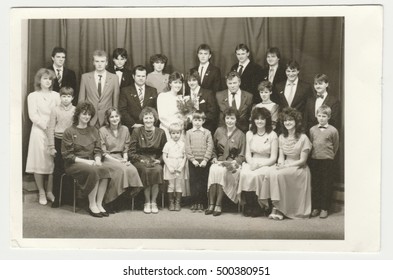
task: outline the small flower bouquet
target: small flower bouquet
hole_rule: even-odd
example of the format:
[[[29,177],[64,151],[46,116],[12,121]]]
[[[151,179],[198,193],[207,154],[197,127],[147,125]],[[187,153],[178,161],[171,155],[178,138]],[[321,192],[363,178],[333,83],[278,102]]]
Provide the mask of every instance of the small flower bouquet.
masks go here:
[[[235,173],[236,173],[237,169],[240,167],[238,163],[237,162],[235,163],[232,161],[223,161],[225,162],[221,162],[220,165],[226,168],[228,172]]]
[[[188,123],[190,123],[192,120],[192,113],[196,110],[195,107],[194,101],[192,100],[190,96],[180,95],[178,95],[177,98],[177,107],[181,116],[179,116],[183,119],[184,123],[184,127],[187,127]]]

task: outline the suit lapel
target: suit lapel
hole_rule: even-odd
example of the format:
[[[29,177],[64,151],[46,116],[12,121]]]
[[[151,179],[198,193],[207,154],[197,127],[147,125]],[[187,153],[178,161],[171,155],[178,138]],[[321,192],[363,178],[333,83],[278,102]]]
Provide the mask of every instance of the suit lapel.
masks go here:
[[[241,90],[241,100],[240,105],[238,110],[240,114],[241,113],[243,108],[245,108],[246,99],[246,95],[243,90],[242,92]]]
[[[88,77],[89,81],[88,80],[89,84],[90,88],[91,88],[93,93],[95,94],[97,99],[100,99],[98,94],[98,90],[97,86],[95,82],[94,74],[94,70],[93,72],[90,72]]]

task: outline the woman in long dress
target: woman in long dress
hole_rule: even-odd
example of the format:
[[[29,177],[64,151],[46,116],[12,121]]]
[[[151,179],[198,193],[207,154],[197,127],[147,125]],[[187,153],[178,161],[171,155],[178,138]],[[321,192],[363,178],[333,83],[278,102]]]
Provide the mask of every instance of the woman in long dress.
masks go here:
[[[122,196],[123,200],[115,200],[128,189],[127,188],[132,187],[133,190],[130,192],[132,196],[136,195],[143,186],[143,185],[139,177],[137,169],[128,161],[128,153],[130,142],[130,136],[128,128],[125,126],[121,125],[121,117],[117,108],[112,107],[106,111],[105,116],[106,126],[101,127],[99,131],[104,160],[102,164],[113,172],[117,174],[111,178],[104,200],[107,206],[106,209],[110,208],[110,212],[118,211],[123,206],[124,206],[122,202],[126,203],[126,197]]]
[[[311,211],[311,176],[307,161],[312,145],[308,138],[302,131],[303,130],[301,113],[294,109],[289,107],[284,109],[280,116],[280,120],[283,126],[283,134],[279,136],[279,156],[276,168],[271,168],[268,175],[270,184],[269,188],[262,189],[259,197],[266,206],[267,199],[271,198],[274,207],[269,217],[273,219],[280,220],[286,217],[296,219],[309,218]]]
[[[163,148],[167,140],[164,130],[154,126],[158,118],[156,110],[150,107],[145,107],[140,114],[140,118],[144,125],[141,127],[134,129],[131,136],[131,141],[129,151],[129,157],[134,165],[137,169],[144,187],[144,194],[145,198],[144,211],[147,214],[153,213],[157,215],[158,211],[157,202],[156,202],[159,189],[158,185],[163,183],[163,172],[162,163],[163,165],[162,152]]]
[[[28,95],[28,111],[29,117],[33,124],[31,129],[26,167],[26,173],[33,173],[39,193],[39,202],[42,206],[47,204],[47,199],[54,202],[55,198],[53,194],[53,181],[54,159],[50,154],[48,150],[48,139],[46,134],[52,109],[60,104],[60,98],[59,93],[52,91],[53,81],[56,77],[54,71],[42,68],[35,75],[34,83],[35,91]],[[47,176],[47,184],[45,189],[45,179]]]
[[[260,216],[262,211],[258,203],[258,199],[261,195],[261,190],[265,188],[268,183],[266,175],[270,167],[276,163],[278,154],[278,139],[276,133],[273,131],[271,115],[268,109],[264,108],[253,108],[251,115],[251,128],[246,134],[246,152],[245,156],[247,162],[243,164],[240,176],[238,192],[241,193],[245,201],[244,210],[244,215],[255,217]]]
[[[97,129],[89,124],[91,119],[95,114],[94,106],[89,102],[82,102],[77,105],[73,118],[73,125],[65,130],[62,141],[62,155],[64,160],[65,172],[76,180],[84,195],[88,196],[89,204],[88,212],[92,216],[98,218],[110,216],[103,207],[103,200],[107,189],[108,181],[113,175],[107,168],[103,166],[101,161],[102,153],[100,137]]]
[[[208,190],[209,204],[208,208],[205,212],[206,215],[213,214],[215,217],[221,215],[222,211],[222,200],[224,193],[229,199],[235,203],[238,203],[239,199],[237,192],[237,188],[241,166],[245,158],[246,141],[244,133],[236,127],[236,122],[238,118],[237,111],[230,106],[224,113],[225,126],[217,128],[217,129],[214,135],[214,150],[212,162],[213,163],[210,168],[208,180]]]

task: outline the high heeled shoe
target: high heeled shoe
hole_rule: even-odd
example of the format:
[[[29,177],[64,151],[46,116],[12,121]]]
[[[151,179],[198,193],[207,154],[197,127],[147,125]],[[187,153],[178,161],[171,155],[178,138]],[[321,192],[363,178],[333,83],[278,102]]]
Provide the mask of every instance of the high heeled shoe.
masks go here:
[[[52,192],[47,192],[46,194],[47,200],[51,201],[53,203],[55,201],[55,197]]]
[[[205,215],[209,215],[213,214],[215,205],[214,204],[210,204],[208,208],[208,209],[205,210]]]
[[[216,205],[213,212],[213,216],[220,216],[222,212],[221,206],[217,205]]]
[[[101,212],[97,213],[91,212],[93,211],[89,208],[88,207],[88,212],[92,217],[101,218],[103,217]]]
[[[109,217],[109,213],[105,212],[100,212],[100,214],[104,217]]]

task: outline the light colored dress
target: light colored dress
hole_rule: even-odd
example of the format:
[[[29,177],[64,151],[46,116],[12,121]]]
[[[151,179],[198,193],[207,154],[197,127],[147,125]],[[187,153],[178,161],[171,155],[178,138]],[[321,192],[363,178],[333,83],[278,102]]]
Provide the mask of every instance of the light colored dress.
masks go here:
[[[170,139],[170,136],[168,128],[173,123],[178,123],[183,126],[184,121],[183,120],[180,112],[178,108],[177,103],[178,97],[171,91],[167,91],[169,92],[164,92],[159,95],[157,99],[157,109],[159,117],[160,123],[160,128],[164,130],[166,134],[167,139]]]
[[[236,160],[239,165],[238,169],[229,172],[226,167],[222,166],[218,163],[212,164],[209,171],[208,184],[208,190],[212,184],[218,184],[222,186],[224,192],[234,203],[238,203],[239,199],[239,196],[237,192],[241,165],[245,158],[245,153],[246,141],[244,133],[240,130],[236,128],[232,134],[228,136],[226,127],[218,127],[214,135],[214,148],[215,148],[213,157],[217,158],[218,161],[231,161]]]
[[[28,111],[29,117],[33,124],[31,129],[27,159],[26,168],[26,173],[48,174],[52,174],[54,169],[54,158],[49,154],[47,132],[50,116],[52,109],[60,104],[60,97],[59,93],[53,91],[47,92],[36,91],[29,94],[28,99]]]
[[[185,151],[185,145],[183,141],[179,140],[176,142],[171,139],[165,144],[165,145],[163,149],[163,153],[166,153],[168,156],[167,160],[169,161],[171,166],[176,169],[178,168],[183,161],[183,160],[186,156]],[[186,168],[183,168],[181,173],[177,175],[175,174],[170,173],[168,168],[166,164],[164,166],[164,179],[166,180],[177,179],[187,179],[188,177],[188,171],[186,174],[185,169]],[[187,164],[184,165],[187,166]]]
[[[160,93],[168,91],[168,86],[169,74],[165,74],[153,72],[152,72],[148,74],[146,80],[146,85],[153,87],[157,89],[157,93],[160,94]]]
[[[238,193],[240,194],[243,191],[249,191],[247,192],[255,191],[257,196],[260,197],[261,192],[264,187],[263,186],[268,183],[266,175],[270,167],[268,166],[264,166],[252,171],[249,163],[243,163],[239,181]],[[270,158],[271,151],[271,147],[273,143],[278,141],[277,134],[273,131],[262,136],[260,136],[257,134],[253,134],[252,131],[248,131],[246,135],[247,144],[249,147],[254,162],[262,161]]]
[[[311,175],[308,167],[306,164],[301,167],[289,167],[281,169],[271,168],[268,174],[270,184],[269,188],[262,190],[260,198],[265,199],[271,198],[274,206],[287,217],[295,219],[308,218],[311,212]],[[285,138],[282,134],[279,138],[279,147],[283,152],[285,156],[285,163],[289,163],[300,159],[301,153],[306,150],[311,150],[312,146],[311,143],[305,134],[302,134],[298,139],[289,137]]]
[[[116,174],[110,180],[105,196],[105,203],[108,203],[114,200],[124,192],[127,187],[144,187],[136,169],[132,164],[127,166],[120,162],[111,161],[104,158],[103,165],[110,170],[112,174]],[[130,136],[128,128],[125,126],[120,126],[118,130],[118,134],[116,137],[108,126],[102,126],[99,131],[103,156],[109,155],[117,159],[123,159],[123,154],[128,152],[130,141]]]
[[[272,125],[275,127],[277,123],[278,119],[279,107],[279,105],[273,102],[269,103],[261,103],[263,102],[256,104],[254,108],[265,108],[269,110],[271,114],[272,120]]]

